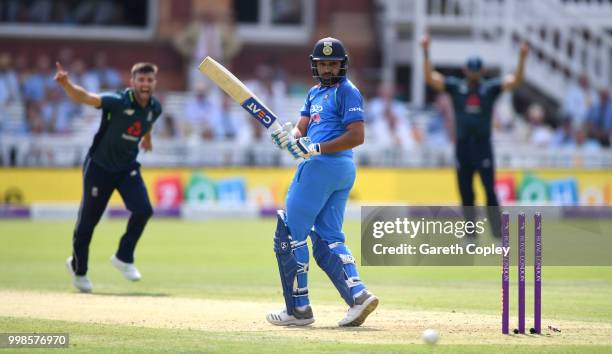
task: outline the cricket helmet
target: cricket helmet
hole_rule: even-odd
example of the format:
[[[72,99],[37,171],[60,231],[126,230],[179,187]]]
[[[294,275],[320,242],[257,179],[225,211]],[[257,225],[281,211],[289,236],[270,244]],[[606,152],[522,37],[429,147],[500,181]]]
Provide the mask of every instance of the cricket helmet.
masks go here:
[[[311,68],[313,78],[319,80],[322,86],[329,86],[333,85],[346,76],[346,72],[348,67],[348,56],[344,46],[340,40],[331,37],[327,37],[317,41],[310,56]],[[324,78],[319,75],[317,68],[317,61],[341,61],[341,67],[337,76],[332,76],[328,78]]]

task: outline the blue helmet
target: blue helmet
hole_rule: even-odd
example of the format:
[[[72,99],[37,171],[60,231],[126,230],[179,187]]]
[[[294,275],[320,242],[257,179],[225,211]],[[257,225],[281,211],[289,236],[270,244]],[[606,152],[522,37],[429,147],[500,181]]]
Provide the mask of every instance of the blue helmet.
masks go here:
[[[340,40],[331,37],[327,37],[319,40],[314,46],[313,51],[310,57],[312,75],[315,79],[319,80],[322,86],[332,86],[345,76],[348,66],[348,56],[344,46]],[[319,61],[341,61],[341,67],[337,76],[333,76],[326,78],[321,77],[318,72],[316,62]]]

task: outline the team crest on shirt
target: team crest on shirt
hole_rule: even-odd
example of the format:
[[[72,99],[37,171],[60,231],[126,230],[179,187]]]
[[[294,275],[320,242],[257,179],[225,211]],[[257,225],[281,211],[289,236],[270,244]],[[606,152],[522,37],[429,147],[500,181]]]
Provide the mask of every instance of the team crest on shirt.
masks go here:
[[[324,101],[327,101],[329,97],[329,94],[325,94],[323,98]]]
[[[129,116],[132,116],[134,114],[135,110],[133,109],[125,109],[124,111],[124,115],[125,114]]]

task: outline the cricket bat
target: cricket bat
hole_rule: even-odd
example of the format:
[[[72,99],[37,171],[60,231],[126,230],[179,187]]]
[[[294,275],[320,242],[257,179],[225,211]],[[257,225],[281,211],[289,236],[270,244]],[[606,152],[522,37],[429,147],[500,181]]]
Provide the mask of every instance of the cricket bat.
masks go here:
[[[249,114],[270,131],[274,131],[278,129],[282,129],[281,125],[278,121],[276,115],[261,102],[241,81],[222,65],[208,55],[199,66],[199,70],[231,97],[235,101],[241,105]]]

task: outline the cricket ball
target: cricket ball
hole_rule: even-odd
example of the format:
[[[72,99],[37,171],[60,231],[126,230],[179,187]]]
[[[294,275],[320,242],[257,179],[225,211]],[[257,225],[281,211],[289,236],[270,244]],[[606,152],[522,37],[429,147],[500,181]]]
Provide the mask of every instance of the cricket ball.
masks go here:
[[[439,334],[436,330],[432,329],[426,329],[422,334],[422,338],[424,342],[430,345],[433,345],[437,343],[439,339]]]

